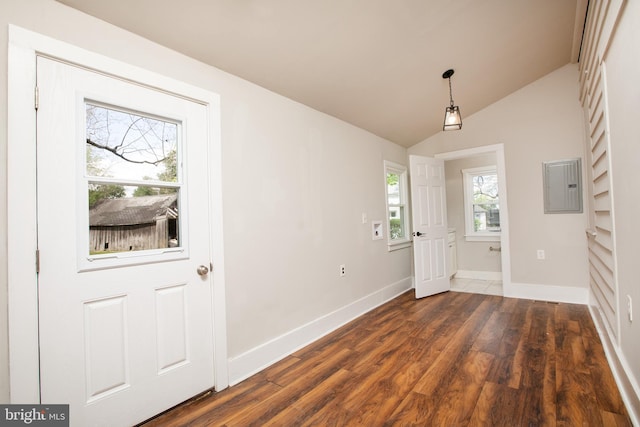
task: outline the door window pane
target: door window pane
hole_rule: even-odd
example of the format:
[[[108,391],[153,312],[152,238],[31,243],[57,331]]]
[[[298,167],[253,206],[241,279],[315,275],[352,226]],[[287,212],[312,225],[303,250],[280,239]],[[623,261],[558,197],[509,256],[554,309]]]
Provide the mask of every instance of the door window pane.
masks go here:
[[[179,123],[173,122],[87,102],[86,107],[86,143],[85,147],[89,224],[89,255],[176,247],[180,246],[179,205],[180,195],[178,145]]]
[[[179,247],[179,220],[178,192],[162,194],[161,189],[148,187],[151,194],[140,196],[132,195],[134,191],[130,186],[123,187],[126,196],[100,199],[89,211],[89,224],[90,254],[95,255],[108,253],[134,251],[173,247]]]
[[[134,180],[155,179],[168,182],[177,182],[177,144],[178,124],[129,112],[121,111],[97,105],[86,103],[86,171],[88,176],[107,176],[125,180]]]

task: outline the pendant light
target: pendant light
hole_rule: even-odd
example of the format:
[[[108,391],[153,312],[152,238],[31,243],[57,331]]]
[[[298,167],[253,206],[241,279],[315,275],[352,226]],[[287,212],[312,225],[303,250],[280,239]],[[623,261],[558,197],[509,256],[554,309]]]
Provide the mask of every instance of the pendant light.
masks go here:
[[[462,121],[460,113],[459,107],[454,105],[454,102],[452,96],[451,81],[451,77],[454,73],[454,69],[449,69],[442,74],[443,79],[449,79],[450,106],[446,107],[443,127],[443,131],[452,130],[460,130],[462,126]]]

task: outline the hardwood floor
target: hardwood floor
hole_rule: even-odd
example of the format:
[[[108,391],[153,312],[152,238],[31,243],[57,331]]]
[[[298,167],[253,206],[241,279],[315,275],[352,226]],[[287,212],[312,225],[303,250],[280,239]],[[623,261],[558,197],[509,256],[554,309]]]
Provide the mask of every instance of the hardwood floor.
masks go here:
[[[586,306],[540,302],[474,294],[450,292],[415,301],[412,292],[407,292],[239,384],[219,393],[212,393],[179,406],[148,422],[144,426],[354,426],[410,425],[423,426],[632,426],[606,360],[602,346]]]

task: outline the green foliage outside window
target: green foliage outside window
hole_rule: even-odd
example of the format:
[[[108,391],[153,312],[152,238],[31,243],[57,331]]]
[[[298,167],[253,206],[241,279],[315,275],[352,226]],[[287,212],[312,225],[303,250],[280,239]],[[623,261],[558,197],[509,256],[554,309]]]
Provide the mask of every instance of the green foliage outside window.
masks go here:
[[[120,185],[112,185],[90,185],[89,192],[89,208],[93,207],[97,202],[103,199],[115,199],[125,197],[126,193],[124,187]]]
[[[388,239],[390,245],[400,243],[407,241],[406,193],[406,167],[389,162],[385,162],[386,202],[388,210],[387,214],[388,226]]]
[[[401,220],[399,219],[390,219],[390,237],[392,240],[404,237],[404,234],[402,228]]]

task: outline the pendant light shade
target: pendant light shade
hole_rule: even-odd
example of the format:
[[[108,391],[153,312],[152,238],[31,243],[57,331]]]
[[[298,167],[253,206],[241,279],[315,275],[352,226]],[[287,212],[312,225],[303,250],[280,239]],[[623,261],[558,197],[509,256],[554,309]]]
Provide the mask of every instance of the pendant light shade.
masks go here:
[[[449,69],[443,73],[442,77],[449,80],[450,106],[446,107],[443,128],[444,131],[453,130],[460,130],[462,126],[462,121],[460,112],[459,107],[454,105],[454,102],[452,96],[451,77],[454,73],[454,69]]]

